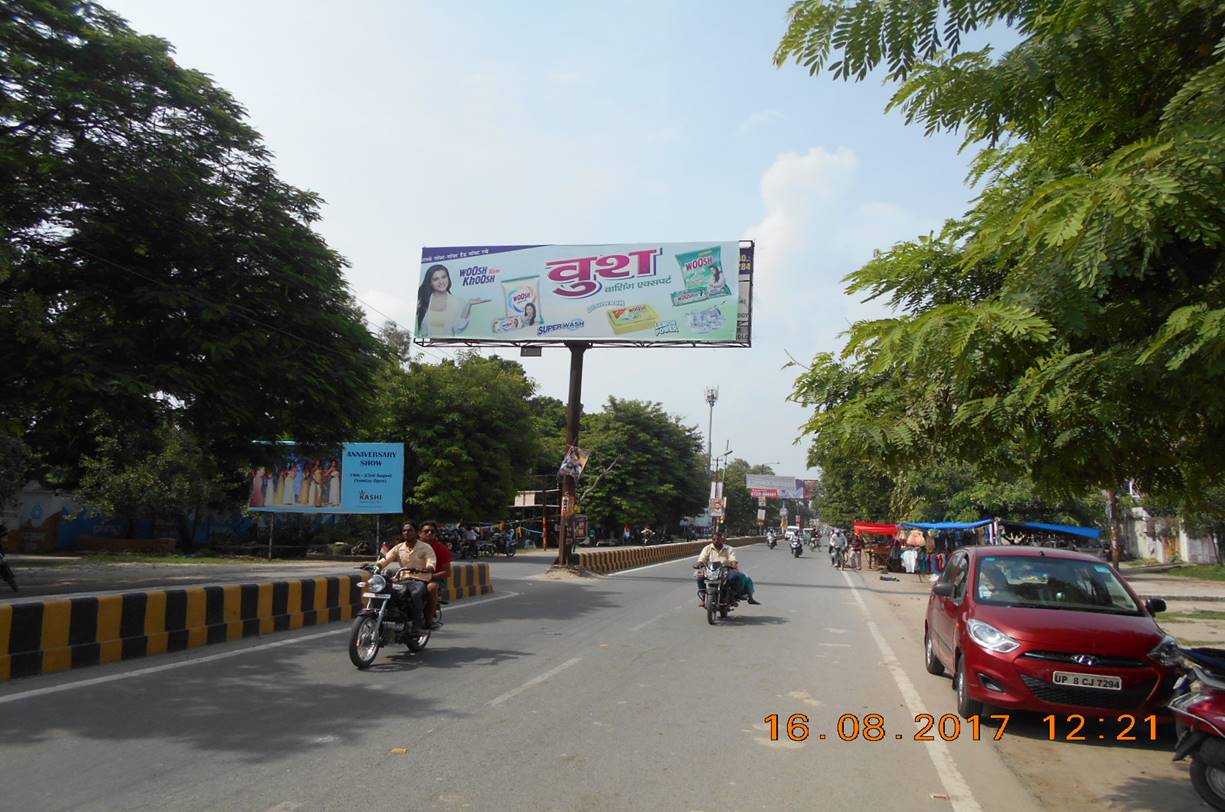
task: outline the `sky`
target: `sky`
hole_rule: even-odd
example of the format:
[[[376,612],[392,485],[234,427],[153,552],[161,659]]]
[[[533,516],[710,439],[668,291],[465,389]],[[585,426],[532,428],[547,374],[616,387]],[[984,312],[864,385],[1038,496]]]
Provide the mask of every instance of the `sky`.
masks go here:
[[[587,412],[598,411],[610,396],[655,401],[706,436],[709,416],[704,391],[718,386],[711,436],[714,449],[803,479],[818,476],[807,468],[807,443],[798,439],[806,411],[788,400],[798,370],[784,365],[842,349],[842,334],[855,320],[885,315],[883,306],[848,297],[842,279],[881,250],[934,230],[966,210],[973,192],[964,184],[969,157],[954,134],[929,136],[885,108],[892,92],[879,75],[855,84],[772,64],[791,0],[568,3],[442,3],[288,0],[109,0],[102,3],[129,20],[135,30],[168,39],[180,64],[208,74],[242,103],[273,154],[280,177],[325,199],[318,230],[349,262],[348,281],[375,328],[387,318],[410,325],[422,246],[756,240],[752,348],[591,349],[584,359],[583,400]],[[569,352],[547,347],[540,358],[520,359],[542,394],[567,399]],[[452,357],[455,350],[429,348],[425,361]]]

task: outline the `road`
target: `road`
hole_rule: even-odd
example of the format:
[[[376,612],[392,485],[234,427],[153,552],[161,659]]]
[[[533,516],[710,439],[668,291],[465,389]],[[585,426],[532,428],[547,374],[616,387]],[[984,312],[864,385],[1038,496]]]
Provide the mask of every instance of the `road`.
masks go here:
[[[0,688],[0,763],[5,764],[5,807],[17,809],[206,809],[267,810],[353,809],[364,803],[448,810],[729,810],[822,808],[1012,810],[1079,808],[1065,798],[1033,798],[984,725],[976,742],[967,728],[952,742],[915,742],[915,715],[953,712],[950,684],[922,672],[913,632],[860,575],[835,572],[823,556],[792,557],[759,545],[738,551],[765,605],[739,608],[728,622],[710,627],[697,605],[687,560],[596,579],[557,582],[541,577],[546,558],[495,561],[495,595],[450,607],[445,627],[421,655],[388,648],[365,673],[351,667],[345,649],[347,630],[337,625],[114,666],[17,680]],[[841,740],[837,726],[874,712],[885,719],[883,741]],[[804,742],[787,741],[786,718],[806,713],[811,733]],[[780,741],[771,741],[765,716],[780,715]]]

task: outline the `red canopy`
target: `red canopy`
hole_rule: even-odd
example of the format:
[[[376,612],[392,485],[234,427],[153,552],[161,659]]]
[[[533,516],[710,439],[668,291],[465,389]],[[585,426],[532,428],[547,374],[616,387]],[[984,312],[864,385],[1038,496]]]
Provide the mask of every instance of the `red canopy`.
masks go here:
[[[896,536],[897,530],[897,524],[881,524],[865,522],[855,522],[853,526],[855,535],[866,534],[891,537]]]

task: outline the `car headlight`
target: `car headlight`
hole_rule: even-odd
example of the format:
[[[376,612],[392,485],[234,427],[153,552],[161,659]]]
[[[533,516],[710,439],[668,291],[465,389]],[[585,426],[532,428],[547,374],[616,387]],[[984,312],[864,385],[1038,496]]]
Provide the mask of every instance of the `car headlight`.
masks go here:
[[[1167,634],[1157,646],[1148,653],[1149,658],[1165,666],[1175,666],[1179,665],[1181,661],[1181,657],[1176,639],[1172,636]]]
[[[1019,642],[987,623],[977,620],[968,620],[967,629],[971,638],[982,647],[998,653],[1007,653],[1016,649],[1020,646]]]
[[[371,592],[379,592],[384,590],[386,585],[386,579],[381,575],[375,574],[368,580],[368,587]]]

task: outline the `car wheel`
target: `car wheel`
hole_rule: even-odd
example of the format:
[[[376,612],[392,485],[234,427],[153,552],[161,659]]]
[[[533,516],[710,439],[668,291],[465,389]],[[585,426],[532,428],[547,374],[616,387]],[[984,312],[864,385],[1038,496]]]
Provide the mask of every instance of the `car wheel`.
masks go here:
[[[957,659],[954,680],[954,686],[957,693],[957,711],[962,718],[969,719],[970,717],[982,715],[982,703],[972,698],[969,692],[964,656]]]
[[[929,631],[925,631],[924,643],[925,653],[925,666],[928,673],[937,676],[942,676],[945,672],[944,667],[934,651],[932,639]]]

